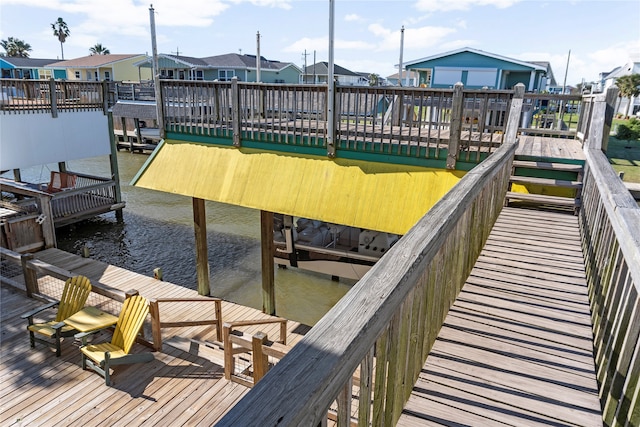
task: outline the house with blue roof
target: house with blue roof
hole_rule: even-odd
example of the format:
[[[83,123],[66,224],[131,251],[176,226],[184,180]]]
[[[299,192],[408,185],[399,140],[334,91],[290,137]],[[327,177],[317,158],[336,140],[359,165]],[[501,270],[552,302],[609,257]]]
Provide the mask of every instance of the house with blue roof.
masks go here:
[[[8,57],[4,56],[0,58],[0,63],[1,77],[4,78],[27,79],[47,79],[51,77],[51,70],[46,70],[45,66],[59,61],[56,59],[43,59],[19,57]]]
[[[450,88],[461,81],[467,89],[487,88],[492,89],[510,89],[519,83],[524,83],[527,92],[544,92],[549,85],[554,85],[555,81],[549,62],[527,62],[471,48],[467,47],[460,49],[411,61],[404,64],[404,69],[418,73],[418,85],[422,87],[441,88]]]

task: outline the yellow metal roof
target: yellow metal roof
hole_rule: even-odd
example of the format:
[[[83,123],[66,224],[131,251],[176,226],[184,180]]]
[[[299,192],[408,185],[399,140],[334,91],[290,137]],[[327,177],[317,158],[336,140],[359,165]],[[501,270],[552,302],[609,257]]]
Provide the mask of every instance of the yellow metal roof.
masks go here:
[[[242,149],[170,140],[166,140],[132,181],[135,186],[246,207],[368,229],[399,234],[404,234],[451,188],[461,179],[465,172],[400,165],[292,154],[241,148]]]

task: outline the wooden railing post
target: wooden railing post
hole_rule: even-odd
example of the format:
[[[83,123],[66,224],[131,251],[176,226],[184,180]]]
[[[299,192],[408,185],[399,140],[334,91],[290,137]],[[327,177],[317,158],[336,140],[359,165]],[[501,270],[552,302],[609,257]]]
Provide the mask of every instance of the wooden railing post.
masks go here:
[[[350,377],[340,392],[337,399],[337,417],[338,415],[337,423],[338,427],[350,427],[352,397],[352,377]]]
[[[150,311],[152,331],[152,335],[153,347],[155,351],[162,351],[162,337],[160,320],[159,305],[157,299],[152,299],[149,301],[150,305]]]
[[[334,158],[336,154],[335,144],[336,142],[336,130],[337,118],[339,115],[337,108],[338,103],[337,100],[338,96],[337,95],[338,86],[336,81],[328,82],[327,113],[327,156],[330,158]]]
[[[241,146],[241,140],[240,136],[241,128],[240,121],[241,117],[240,112],[240,101],[238,83],[238,78],[234,76],[231,81],[231,86],[232,118],[233,140],[233,144],[236,148]]]
[[[35,294],[39,294],[39,289],[36,271],[28,266],[28,262],[35,257],[31,254],[25,254],[20,256],[27,296],[31,297]]]
[[[262,349],[262,345],[266,343],[268,336],[263,332],[259,332],[254,334],[252,338],[253,369],[253,373],[254,385],[260,381],[268,371],[268,357],[263,353]]]
[[[610,87],[605,94],[600,94],[595,97],[592,107],[591,114],[591,121],[585,143],[584,149],[595,149],[607,152],[609,135],[614,114],[614,104],[618,94],[618,87]]]
[[[223,328],[223,336],[224,358],[224,371],[225,379],[230,381],[234,370],[235,361],[233,355],[233,346],[230,339],[231,325],[227,323],[224,323]]]
[[[51,114],[53,118],[58,118],[57,102],[56,85],[55,81],[53,77],[51,77],[49,81],[49,93],[51,105]]]
[[[460,142],[462,126],[463,104],[463,84],[459,82],[454,85],[454,90],[452,100],[452,106],[450,124],[450,136],[446,164],[446,169],[455,169]]]
[[[103,79],[102,84],[102,102],[103,114],[106,115],[109,113],[109,86],[107,81]]]
[[[519,82],[514,88],[514,94],[511,103],[510,110],[508,113],[507,121],[505,129],[505,141],[515,141],[518,131],[522,107],[524,99],[525,85]]]
[[[216,338],[219,342],[223,342],[222,329],[222,307],[221,300],[216,300],[214,303],[215,308],[216,324]]]
[[[51,205],[51,195],[43,195],[38,197],[40,204],[42,219],[41,225],[44,239],[45,243],[45,248],[51,248],[57,246],[55,231],[55,227],[54,216],[53,211]]]

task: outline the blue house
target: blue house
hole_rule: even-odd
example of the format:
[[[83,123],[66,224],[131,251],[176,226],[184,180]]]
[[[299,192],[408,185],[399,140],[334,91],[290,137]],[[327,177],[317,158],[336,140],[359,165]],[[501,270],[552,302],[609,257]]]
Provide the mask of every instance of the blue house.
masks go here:
[[[494,89],[510,89],[519,83],[523,83],[528,92],[540,92],[545,91],[553,74],[548,63],[536,62],[526,62],[466,47],[461,49],[411,61],[405,62],[405,69],[417,72],[419,76],[418,83],[420,87],[445,88],[450,88],[458,82],[462,82],[466,88],[473,89],[489,88]]]
[[[45,66],[59,61],[56,59],[42,59],[18,57],[0,57],[1,78],[29,79],[47,79],[52,77],[51,70],[45,70]],[[60,77],[54,74],[53,78],[58,78]]]

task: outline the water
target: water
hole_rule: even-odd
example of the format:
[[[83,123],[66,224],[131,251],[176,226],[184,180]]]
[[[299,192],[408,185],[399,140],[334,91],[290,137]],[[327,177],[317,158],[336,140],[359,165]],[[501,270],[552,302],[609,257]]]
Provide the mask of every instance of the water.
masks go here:
[[[58,248],[73,253],[80,254],[84,245],[88,247],[92,258],[152,277],[154,268],[160,267],[166,281],[196,290],[195,241],[191,198],[134,187],[128,184],[147,159],[146,155],[118,152],[118,159],[122,193],[126,205],[121,223],[117,222],[113,212],[87,221],[58,229],[57,234]],[[206,202],[208,249],[212,295],[247,306],[262,309],[259,211],[215,202]],[[275,268],[276,309],[279,316],[311,325],[315,324],[349,289],[354,282],[344,279],[336,283],[328,276],[300,270]],[[100,157],[67,162],[69,171],[82,172],[102,176],[110,176],[108,157]],[[22,170],[22,179],[31,182],[48,182],[50,168],[57,169],[56,164]]]

